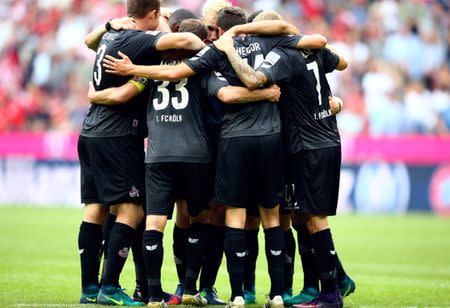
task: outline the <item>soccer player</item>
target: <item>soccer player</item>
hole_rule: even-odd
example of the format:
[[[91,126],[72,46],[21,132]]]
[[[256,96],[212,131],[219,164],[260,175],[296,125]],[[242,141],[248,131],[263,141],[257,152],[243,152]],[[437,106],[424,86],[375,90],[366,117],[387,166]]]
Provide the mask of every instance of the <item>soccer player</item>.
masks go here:
[[[210,167],[208,163],[211,159],[210,147],[205,139],[206,133],[203,126],[204,120],[202,116],[202,94],[205,88],[203,83],[208,82],[208,90],[215,94],[225,102],[236,102],[259,101],[273,97],[278,92],[276,88],[260,90],[251,93],[245,88],[211,86],[212,79],[205,75],[183,80],[183,87],[178,86],[180,82],[174,83],[162,82],[148,113],[149,141],[147,153],[147,189],[148,209],[147,226],[160,226],[160,229],[146,231],[144,235],[146,257],[145,261],[152,264],[150,271],[159,269],[162,262],[162,253],[156,255],[151,251],[162,250],[162,231],[176,196],[186,198],[191,221],[187,244],[190,252],[187,258],[187,268],[184,286],[183,303],[200,305],[207,304],[196,292],[196,282],[202,259],[206,235],[204,221],[205,215],[201,215],[201,211],[207,208],[210,198],[208,194],[208,186],[212,181],[208,179]],[[180,30],[199,31],[206,38],[207,31],[205,26],[200,20],[187,20],[180,25]],[[149,306],[160,306],[164,305],[159,294],[160,284],[158,289],[149,285]],[[160,272],[149,278],[149,282],[160,278]],[[153,235],[158,235],[158,240],[146,241],[148,237],[153,240]],[[169,137],[178,142],[168,143]],[[160,104],[166,104],[166,108],[160,108]],[[164,185],[160,185],[158,181],[165,181]],[[103,91],[104,96],[108,97],[107,92]],[[155,173],[159,174],[157,178],[153,178]],[[223,81],[222,77],[215,81]],[[106,98],[96,98],[101,101]],[[171,97],[171,104],[167,100]]]
[[[222,0],[207,0],[204,4],[202,10],[202,19],[206,24],[208,28],[208,33],[207,44],[212,43],[220,37],[220,30],[217,24],[218,14],[224,8],[232,6],[228,1]]]
[[[293,306],[298,308],[309,307],[342,307],[343,303],[337,280],[337,258],[327,218],[336,214],[338,196],[341,156],[340,139],[335,117],[331,111],[328,99],[331,93],[325,74],[337,69],[342,70],[348,66],[346,60],[329,49],[299,51],[291,49],[277,48],[270,52],[261,66],[255,71],[242,60],[233,48],[233,40],[224,36],[218,45],[226,54],[242,81],[251,89],[269,83],[280,83],[283,89],[281,109],[284,122],[293,181],[295,186],[294,199],[299,204],[299,210],[306,222],[321,287],[320,295],[307,303]]]
[[[78,143],[78,148],[81,170],[81,200],[85,205],[85,213],[79,235],[79,245],[82,274],[82,293],[81,302],[94,302],[111,305],[141,305],[123,292],[119,285],[119,277],[135,234],[136,228],[143,217],[142,200],[142,193],[144,177],[143,170],[143,128],[145,104],[139,104],[141,97],[137,96],[126,104],[119,106],[108,106],[92,105],[83,123]],[[86,39],[86,43],[90,48],[98,50],[93,71],[93,79],[96,90],[126,83],[129,78],[112,75],[105,72],[100,63],[106,54],[116,55],[118,50],[123,50],[130,54],[134,60],[143,64],[160,63],[160,58],[156,51],[172,48],[185,48],[197,50],[205,45],[193,34],[173,34],[168,36],[143,32],[158,27],[159,0],[128,0],[127,5],[128,15],[133,17],[137,30],[118,31],[111,29],[109,23],[94,30]],[[110,233],[107,262],[100,292],[98,288],[98,268],[101,245],[101,226],[105,220],[106,208],[111,206],[115,207],[117,218]],[[127,148],[126,154],[120,149]],[[130,85],[137,91],[136,85]]]
[[[281,155],[280,121],[277,107],[267,102],[242,106],[231,106],[227,109],[222,126],[219,144],[215,192],[214,200],[227,205],[226,218],[225,249],[232,290],[230,306],[244,307],[244,303],[242,286],[243,280],[243,259],[245,255],[245,210],[249,203],[248,184],[253,181],[257,182],[261,190],[257,203],[261,205],[261,216],[266,236],[266,254],[269,264],[269,274],[271,278],[271,290],[268,305],[274,307],[282,306],[283,302],[281,297],[283,273],[283,237],[279,224],[278,207],[282,190]],[[223,55],[212,46],[204,49],[195,57],[184,63],[172,67],[162,66],[134,66],[125,56],[122,61],[109,57],[105,60],[108,71],[127,75],[134,74],[155,79],[177,80],[191,76],[196,73],[219,71],[232,84],[238,85],[242,84]],[[251,64],[262,62],[269,49],[274,46],[299,47],[323,47],[327,40],[321,35],[308,36],[250,37],[235,40],[242,56],[247,58]],[[299,31],[284,22],[272,22],[268,23],[257,23],[232,29],[234,33],[243,33],[245,29],[249,33],[273,34],[275,28],[281,28],[280,33],[295,33]],[[222,23],[227,27],[246,23],[245,15],[237,7],[223,9],[237,12],[231,15]]]

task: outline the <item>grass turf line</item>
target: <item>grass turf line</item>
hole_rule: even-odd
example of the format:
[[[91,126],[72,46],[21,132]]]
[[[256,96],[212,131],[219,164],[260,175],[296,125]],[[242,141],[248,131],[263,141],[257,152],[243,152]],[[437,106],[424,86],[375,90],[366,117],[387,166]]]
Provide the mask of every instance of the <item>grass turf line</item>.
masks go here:
[[[334,239],[337,251],[347,272],[357,283],[356,293],[345,299],[345,307],[450,307],[450,220],[427,215],[395,216],[369,216],[343,215],[330,219]],[[82,209],[5,207],[0,209],[0,307],[95,307],[77,304],[80,294],[80,280],[77,241],[78,228],[82,217]],[[165,251],[164,255],[163,286],[169,292],[174,292],[177,281],[172,252],[172,223],[168,223],[164,239]],[[258,302],[262,304],[269,289],[269,280],[264,252],[263,232],[260,232],[260,250],[256,273]],[[230,294],[224,257],[216,284],[220,297],[226,300]],[[121,284],[132,294],[134,287],[134,273],[131,255],[122,275]],[[298,292],[302,286],[301,263],[297,254],[295,262],[294,292]],[[253,305],[249,307],[257,307],[262,305]]]

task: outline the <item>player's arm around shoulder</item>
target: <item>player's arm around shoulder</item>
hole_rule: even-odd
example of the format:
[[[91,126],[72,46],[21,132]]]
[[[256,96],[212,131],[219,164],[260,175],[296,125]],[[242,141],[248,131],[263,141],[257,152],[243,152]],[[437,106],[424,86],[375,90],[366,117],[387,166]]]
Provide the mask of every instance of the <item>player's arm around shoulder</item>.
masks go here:
[[[280,88],[276,84],[264,89],[259,89],[251,91],[248,88],[235,86],[229,86],[223,87],[218,91],[217,96],[223,103],[228,104],[239,104],[256,102],[261,101],[269,101],[274,103],[278,102],[281,94]]]
[[[298,42],[296,47],[299,49],[318,49],[323,48],[326,46],[327,42],[327,38],[320,34],[313,34],[309,35],[303,35],[299,41]]]
[[[231,36],[234,37],[238,35],[245,34],[265,35],[269,36],[284,35],[289,35],[298,34],[299,30],[293,25],[284,21],[280,20],[267,20],[265,21],[259,21],[241,25],[237,25],[229,29],[226,33]]]
[[[148,79],[141,77],[134,77],[127,82],[123,85],[119,87],[113,87],[105,89],[100,91],[96,91],[91,80],[89,83],[88,99],[91,104],[112,105],[122,104],[127,102],[140,93],[144,90],[148,83]]]
[[[335,69],[341,71],[345,70],[348,66],[348,62],[346,58],[333,47],[328,44],[325,47],[337,56],[338,56],[339,60],[339,61]]]
[[[87,35],[84,42],[87,47],[93,51],[97,51],[100,42],[104,34],[111,29],[120,30],[135,29],[136,27],[135,23],[133,19],[128,17],[112,19],[105,24],[97,27],[91,32]]]
[[[206,46],[204,42],[198,38],[195,34],[186,32],[182,32],[178,33],[167,33],[160,37],[156,44],[156,50],[162,51],[172,49],[182,49],[191,50],[195,51],[200,50]]]

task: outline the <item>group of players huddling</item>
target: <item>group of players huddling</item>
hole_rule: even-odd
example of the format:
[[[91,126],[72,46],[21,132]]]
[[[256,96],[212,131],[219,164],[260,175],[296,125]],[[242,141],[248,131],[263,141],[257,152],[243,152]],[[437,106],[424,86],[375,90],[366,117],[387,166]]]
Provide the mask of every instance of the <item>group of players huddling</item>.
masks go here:
[[[271,285],[265,307],[343,307],[342,298],[355,291],[355,284],[345,272],[335,250],[326,217],[336,215],[341,157],[340,139],[335,117],[342,107],[342,101],[332,95],[325,74],[348,67],[346,60],[327,45],[326,38],[319,34],[301,35],[296,27],[283,21],[280,15],[272,11],[255,12],[248,19],[242,10],[222,0],[210,0],[204,3],[202,20],[186,9],[160,12],[160,0],[127,0],[128,17],[113,19],[91,32],[86,39],[87,46],[97,52],[89,94],[91,105],[80,132],[78,150],[81,169],[81,200],[85,205],[78,241],[81,262],[82,288],[81,303],[111,305],[162,307],[175,304],[194,305],[225,305],[239,308],[256,303],[255,278],[259,224],[264,230],[266,255]],[[177,208],[173,239],[174,256],[179,282],[175,294],[164,293],[161,286],[161,272],[163,260],[163,234],[167,221],[172,215],[175,204]],[[136,288],[132,298],[123,292],[118,279],[131,248],[136,274]],[[225,251],[231,291],[228,303],[220,299],[214,286],[222,258]],[[293,295],[292,285],[296,244],[291,227],[296,230],[304,278],[303,288],[299,294]],[[101,257],[105,260],[99,282]],[[145,136],[147,140],[146,153],[143,146]]]

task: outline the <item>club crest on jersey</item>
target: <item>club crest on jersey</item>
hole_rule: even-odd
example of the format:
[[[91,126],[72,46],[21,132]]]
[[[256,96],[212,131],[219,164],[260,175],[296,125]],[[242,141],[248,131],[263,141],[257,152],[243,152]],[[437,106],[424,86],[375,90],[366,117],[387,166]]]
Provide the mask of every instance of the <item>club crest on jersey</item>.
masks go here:
[[[140,193],[139,189],[138,189],[134,186],[132,186],[130,191],[129,194],[130,197],[133,198],[139,197],[139,193]]]

